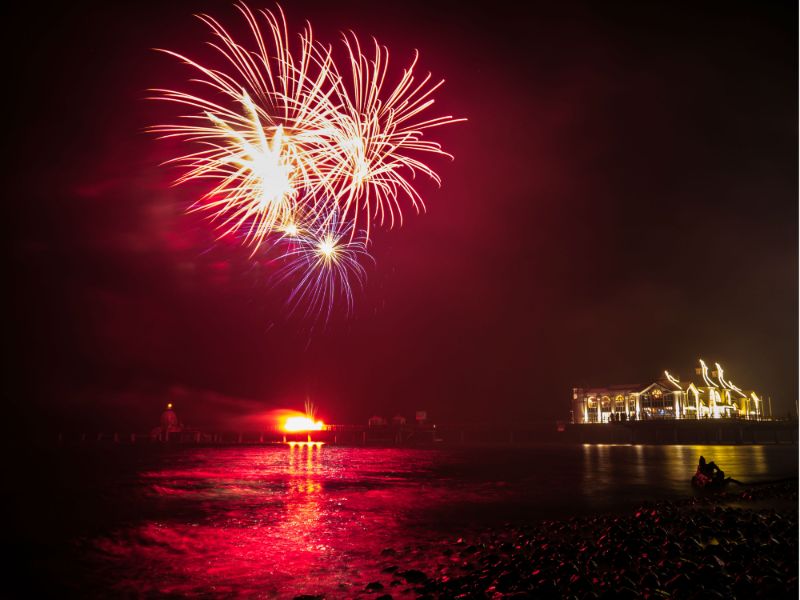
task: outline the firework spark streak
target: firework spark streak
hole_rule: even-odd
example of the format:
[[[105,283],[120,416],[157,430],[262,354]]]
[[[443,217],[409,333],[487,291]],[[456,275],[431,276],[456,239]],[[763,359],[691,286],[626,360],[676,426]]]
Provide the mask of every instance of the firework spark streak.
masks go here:
[[[349,313],[354,302],[349,277],[362,284],[365,273],[360,261],[369,258],[366,248],[372,226],[401,224],[406,204],[418,212],[426,206],[411,182],[419,172],[441,185],[439,175],[421,159],[428,154],[451,157],[439,144],[424,137],[430,129],[462,120],[449,116],[425,117],[434,102],[432,95],[444,82],[416,76],[417,53],[396,85],[389,84],[389,52],[375,41],[367,54],[354,33],[342,36],[342,66],[337,65],[334,48],[315,41],[309,24],[298,34],[296,47],[291,44],[284,12],[252,11],[244,3],[236,6],[246,21],[252,37],[249,48],[237,42],[217,20],[203,14],[199,17],[210,29],[215,40],[211,44],[228,68],[224,70],[207,67],[182,55],[164,49],[196,72],[192,82],[204,93],[157,89],[154,98],[175,103],[189,111],[177,123],[153,126],[150,130],[166,138],[179,138],[193,145],[193,151],[168,161],[185,169],[176,184],[198,179],[212,182],[211,188],[191,208],[207,212],[223,235],[237,235],[256,252],[263,245],[280,248],[288,265],[279,278],[297,277],[289,303],[304,303],[330,316],[335,297],[343,297]]]

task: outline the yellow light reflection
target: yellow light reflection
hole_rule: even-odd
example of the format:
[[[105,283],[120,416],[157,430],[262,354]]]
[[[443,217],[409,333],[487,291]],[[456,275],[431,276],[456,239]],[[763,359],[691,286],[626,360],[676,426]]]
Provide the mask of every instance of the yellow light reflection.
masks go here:
[[[288,484],[286,489],[285,510],[285,518],[277,527],[277,535],[285,539],[295,540],[298,551],[319,552],[325,549],[318,537],[320,521],[324,507],[321,502],[323,460],[324,444],[320,442],[289,442],[287,464]]]

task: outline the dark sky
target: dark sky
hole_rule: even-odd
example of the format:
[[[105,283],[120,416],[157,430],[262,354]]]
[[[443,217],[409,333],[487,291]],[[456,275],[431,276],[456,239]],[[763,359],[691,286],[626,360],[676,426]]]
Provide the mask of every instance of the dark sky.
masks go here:
[[[566,418],[572,385],[651,381],[667,369],[688,379],[698,358],[721,362],[732,381],[771,396],[776,413],[793,409],[798,394],[797,3],[648,3],[492,2],[471,7],[464,2],[284,2],[290,26],[311,20],[318,38],[333,42],[342,28],[374,36],[390,47],[395,67],[403,66],[414,48],[421,50],[421,67],[448,81],[437,97],[437,110],[469,119],[436,134],[457,159],[433,161],[445,185],[420,184],[429,211],[408,217],[403,228],[376,233],[367,289],[358,295],[354,319],[336,319],[322,332],[286,315],[282,293],[267,286],[268,269],[254,266],[245,247],[214,243],[214,231],[201,216],[183,214],[199,187],[169,187],[177,173],[158,164],[176,150],[142,131],[174,112],[146,99],[148,87],[181,87],[188,71],[151,47],[166,47],[201,59],[208,34],[191,13],[207,11],[240,32],[240,17],[228,2],[100,4],[65,3],[59,8],[7,15],[7,79],[15,107],[5,114],[6,147],[12,154],[3,184],[11,218],[10,401],[44,428],[143,428],[155,423],[164,399],[175,398],[182,420],[207,427],[276,407],[298,407],[310,395],[328,421],[345,422],[425,408],[438,421],[495,421]]]

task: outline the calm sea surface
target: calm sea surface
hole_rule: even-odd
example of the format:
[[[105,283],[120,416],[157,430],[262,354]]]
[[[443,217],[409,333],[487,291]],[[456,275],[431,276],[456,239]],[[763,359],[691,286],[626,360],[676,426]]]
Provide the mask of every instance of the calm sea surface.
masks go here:
[[[51,498],[38,491],[26,509],[39,515],[30,533],[38,563],[33,567],[53,584],[91,595],[102,595],[109,590],[122,594],[289,597],[302,593],[326,593],[330,596],[351,595],[379,576],[381,550],[455,539],[509,522],[524,523],[601,511],[623,511],[646,499],[683,498],[692,494],[688,481],[701,454],[716,461],[729,475],[745,482],[797,476],[797,446],[544,446],[520,449],[432,449],[352,448],[298,444],[263,447],[171,449],[118,448],[65,451],[51,461]]]

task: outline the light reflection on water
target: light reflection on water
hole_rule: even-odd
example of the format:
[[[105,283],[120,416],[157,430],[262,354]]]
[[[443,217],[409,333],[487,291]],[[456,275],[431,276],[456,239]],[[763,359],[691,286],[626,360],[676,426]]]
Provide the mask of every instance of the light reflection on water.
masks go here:
[[[290,596],[301,593],[350,594],[380,576],[380,550],[439,539],[451,539],[507,521],[523,522],[594,511],[624,509],[643,499],[684,497],[692,493],[688,481],[701,454],[720,465],[730,476],[746,481],[797,475],[796,447],[735,446],[544,446],[536,448],[466,449],[349,448],[299,443],[267,447],[185,449],[158,456],[138,472],[132,485],[145,493],[135,500],[143,504],[143,519],[124,523],[91,541],[99,586],[113,585],[116,590],[138,594],[155,593]]]
[[[701,454],[709,461],[714,460],[726,475],[747,484],[783,477],[796,476],[797,462],[790,455],[793,448],[769,446],[712,446],[690,445],[659,446],[639,445],[599,445],[583,444],[582,448],[583,460],[581,491],[585,497],[597,499],[596,506],[611,507],[619,500],[620,489],[638,499],[682,496],[692,492],[687,489],[687,483],[694,471]]]

